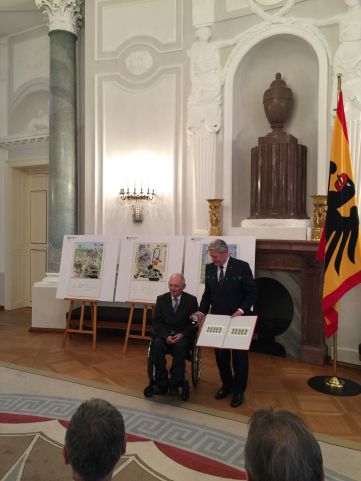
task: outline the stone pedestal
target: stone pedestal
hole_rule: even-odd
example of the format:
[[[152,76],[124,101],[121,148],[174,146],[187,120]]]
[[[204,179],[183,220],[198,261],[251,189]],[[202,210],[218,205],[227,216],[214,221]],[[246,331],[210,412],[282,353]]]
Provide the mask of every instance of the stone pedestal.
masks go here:
[[[270,133],[258,139],[258,146],[252,148],[251,153],[251,206],[250,219],[307,219],[306,206],[306,195],[307,149],[304,145],[299,144],[297,139],[283,130],[284,125],[291,115],[293,104],[293,93],[282,78],[280,73],[277,73],[269,88],[264,92],[263,101],[265,113],[272,129]]]
[[[308,218],[306,211],[306,188],[307,148],[303,145],[299,144],[297,139],[291,135],[281,131],[279,135],[272,134],[258,139],[258,146],[251,149],[251,206],[250,219],[304,219]]]
[[[62,299],[57,299],[56,295],[58,283],[58,273],[46,273],[45,278],[41,281],[34,284],[32,291],[32,322],[31,329],[34,330],[61,330],[65,329],[66,323],[66,315],[69,302]]]

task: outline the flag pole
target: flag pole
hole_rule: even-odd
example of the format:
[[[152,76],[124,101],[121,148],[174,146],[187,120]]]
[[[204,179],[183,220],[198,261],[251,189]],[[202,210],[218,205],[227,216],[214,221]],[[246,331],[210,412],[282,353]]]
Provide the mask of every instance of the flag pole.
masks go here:
[[[333,389],[342,390],[345,383],[337,377],[337,330],[333,336],[333,376],[330,378],[326,378],[325,383],[329,388]],[[337,77],[337,101],[342,87],[342,74],[338,72]]]
[[[326,378],[325,381],[326,386],[327,386],[332,389],[342,390],[344,386],[345,382],[337,377],[337,333],[335,332],[333,336],[333,376],[330,378]]]

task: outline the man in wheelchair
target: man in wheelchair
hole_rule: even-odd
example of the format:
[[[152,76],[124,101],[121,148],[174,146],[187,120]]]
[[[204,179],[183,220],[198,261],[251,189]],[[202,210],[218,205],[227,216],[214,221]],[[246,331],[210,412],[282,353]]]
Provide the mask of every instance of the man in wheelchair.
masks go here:
[[[197,298],[183,291],[186,287],[184,275],[177,273],[171,275],[168,282],[169,292],[157,297],[153,320],[153,335],[150,354],[155,368],[155,385],[153,389],[153,394],[164,394],[177,395],[184,379],[185,361],[188,355],[197,330],[192,324],[191,315],[198,310]],[[170,378],[168,378],[168,372],[166,366],[166,354],[169,353],[173,356],[173,362],[170,371]]]

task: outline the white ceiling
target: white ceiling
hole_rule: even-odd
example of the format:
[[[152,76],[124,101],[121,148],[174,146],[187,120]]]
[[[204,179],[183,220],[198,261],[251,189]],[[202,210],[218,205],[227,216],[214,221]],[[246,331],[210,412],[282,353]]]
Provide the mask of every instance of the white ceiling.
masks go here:
[[[23,31],[36,26],[41,25],[47,22],[47,18],[42,13],[35,5],[35,0],[0,0],[0,37],[6,36]]]

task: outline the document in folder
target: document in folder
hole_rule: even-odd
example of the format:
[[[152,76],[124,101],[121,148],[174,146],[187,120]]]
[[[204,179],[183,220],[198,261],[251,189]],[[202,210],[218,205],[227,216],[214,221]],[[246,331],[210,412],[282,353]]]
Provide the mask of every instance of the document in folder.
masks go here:
[[[209,314],[206,317],[197,341],[197,346],[203,346],[219,348],[249,350],[250,345],[253,335],[257,319],[257,316],[237,316],[232,318],[229,316]]]

